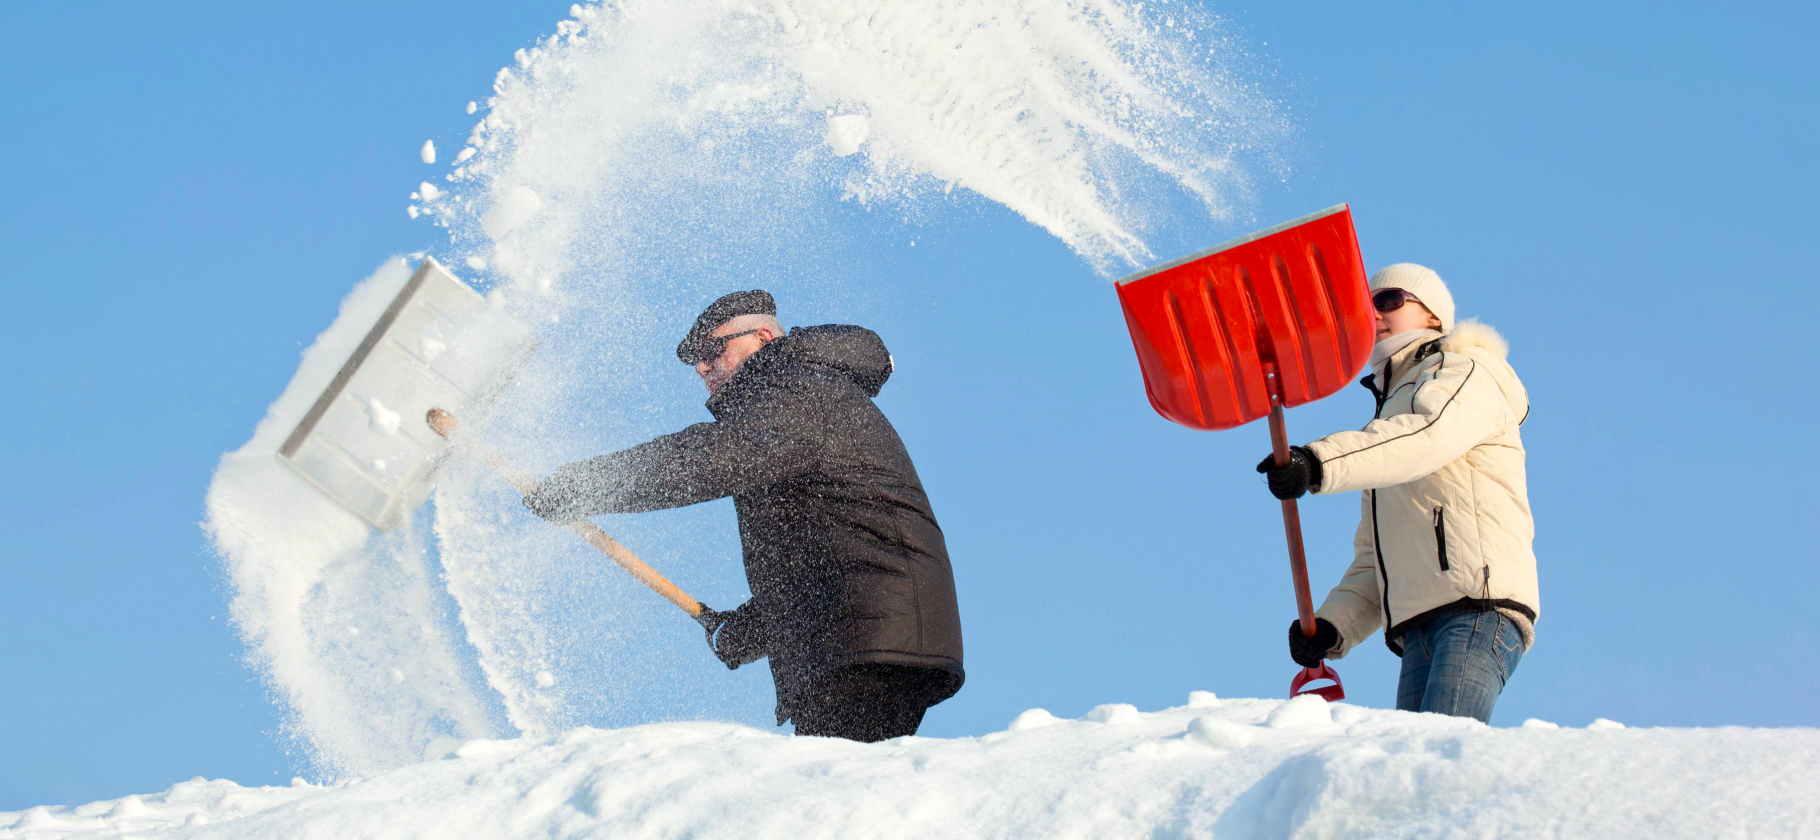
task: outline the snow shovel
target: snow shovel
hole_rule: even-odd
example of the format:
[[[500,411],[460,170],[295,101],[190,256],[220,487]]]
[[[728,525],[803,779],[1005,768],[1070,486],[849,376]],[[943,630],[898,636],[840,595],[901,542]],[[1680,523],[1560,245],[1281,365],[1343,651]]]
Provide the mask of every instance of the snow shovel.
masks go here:
[[[566,525],[644,584],[694,618],[699,618],[706,608],[661,574],[640,559],[624,546],[586,519],[579,519]],[[470,434],[461,434],[460,445],[475,452],[499,475],[522,494],[529,494],[537,484],[530,476],[505,459],[497,450]],[[454,440],[459,427],[453,415],[440,408],[431,408],[425,415],[428,427],[442,438]]]
[[[480,411],[528,358],[537,344],[528,329],[488,304],[487,300],[432,259],[424,259],[279,450],[280,460],[343,506],[377,528],[391,530],[427,498],[431,477],[445,446],[433,433],[401,418],[420,416],[433,405],[469,412]]]
[[[1374,328],[1367,282],[1348,205],[1339,205],[1119,280],[1117,289],[1152,406],[1165,418],[1194,429],[1223,431],[1268,415],[1276,464],[1290,459],[1283,409],[1318,400],[1339,390],[1364,366],[1373,343]],[[1313,637],[1315,627],[1296,501],[1281,502],[1301,630],[1305,637]],[[1290,695],[1314,694],[1335,702],[1345,696],[1337,673],[1324,662],[1299,672],[1291,682]],[[1331,685],[1305,688],[1315,680],[1331,680]]]

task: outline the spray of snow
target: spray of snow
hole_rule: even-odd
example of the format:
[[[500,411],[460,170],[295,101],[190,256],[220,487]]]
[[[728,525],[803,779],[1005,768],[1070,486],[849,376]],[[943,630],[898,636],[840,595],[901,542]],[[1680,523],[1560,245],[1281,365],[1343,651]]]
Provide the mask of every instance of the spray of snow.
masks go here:
[[[343,785],[250,788],[198,778],[159,793],[77,806],[0,813],[0,836],[31,840],[84,836],[230,837],[340,840],[345,837],[766,838],[1101,837],[1808,837],[1820,822],[1820,797],[1813,796],[1812,766],[1820,760],[1820,733],[1812,729],[1493,729],[1466,719],[1334,705],[1325,722],[1295,711],[1303,726],[1271,726],[1294,701],[1240,700],[1211,709],[1186,707],[1143,713],[1120,703],[1107,721],[1047,719],[1047,724],[955,740],[910,738],[869,745],[824,738],[789,738],[725,723],[671,723],[607,731],[583,728],[546,738],[470,742],[450,757]]]
[[[505,238],[539,214],[543,207],[543,202],[536,192],[521,185],[512,185],[505,189],[480,220],[481,227],[490,238],[496,241]]]
[[[1166,12],[1121,0],[940,0],[918,3],[797,0],[767,4],[714,0],[682,6],[657,0],[575,6],[575,19],[518,56],[518,65],[500,72],[486,119],[476,125],[470,143],[486,153],[454,174],[466,200],[509,203],[514,190],[570,194],[563,219],[511,243],[483,231],[520,263],[562,258],[579,232],[574,223],[601,216],[601,204],[627,189],[630,166],[679,167],[721,175],[741,164],[766,172],[872,205],[913,204],[931,192],[967,191],[1003,205],[1044,228],[1103,270],[1150,259],[1142,234],[1156,205],[1138,200],[1161,184],[1184,192],[1221,219],[1250,191],[1257,169],[1282,171],[1273,154],[1288,134],[1285,118],[1232,65],[1246,57],[1217,20],[1165,4]],[[458,233],[471,216],[464,202],[441,211]]]
[[[433,164],[436,160],[436,149],[433,140],[426,140],[420,151],[420,157],[423,163],[428,164]]]
[[[1247,57],[1217,20],[1176,9],[1162,15],[1123,0],[934,0],[920,3],[793,0],[784,3],[627,1],[583,6],[501,72],[442,196],[425,211],[449,233],[456,252],[490,279],[527,323],[551,324],[537,358],[519,377],[514,411],[487,426],[492,439],[543,469],[684,425],[652,411],[633,416],[626,406],[698,405],[697,383],[664,363],[676,332],[704,301],[754,277],[783,298],[853,298],[828,267],[854,257],[837,251],[835,230],[857,213],[926,219],[987,200],[1047,230],[1102,272],[1150,259],[1142,234],[1164,206],[1222,219],[1244,200],[1258,171],[1280,172],[1272,151],[1287,135],[1285,119],[1234,66]],[[455,467],[438,487],[436,528],[443,567],[484,673],[517,730],[535,735],[586,722],[691,678],[695,650],[658,669],[638,650],[641,618],[663,626],[674,617],[633,611],[653,599],[620,591],[595,558],[536,521],[498,515],[515,506],[486,472]],[[567,675],[585,647],[609,651],[617,666],[612,684],[565,678],[559,692],[538,684],[536,662],[569,663]],[[681,526],[640,536],[640,550],[686,559],[725,551]],[[574,581],[586,578],[616,607],[612,615],[589,605]]]
[[[858,216],[917,226],[996,205],[1050,233],[1102,274],[1152,259],[1146,236],[1170,218],[1227,219],[1245,202],[1257,177],[1284,174],[1275,154],[1290,132],[1283,114],[1242,71],[1249,58],[1218,19],[1171,4],[1105,0],[699,0],[623,0],[581,6],[496,75],[493,93],[446,177],[420,183],[409,212],[448,230],[442,262],[483,271],[492,305],[543,329],[538,352],[513,384],[510,410],[463,421],[536,475],[561,463],[641,441],[699,419],[700,384],[668,354],[676,335],[705,301],[732,288],[768,287],[788,306],[830,305],[844,321],[863,318],[868,295],[846,285],[876,260],[876,248],[849,246]],[[418,514],[393,534],[375,534],[289,474],[272,453],[401,282],[404,270],[388,268],[357,288],[246,447],[225,457],[210,493],[208,528],[227,566],[240,628],[319,772],[332,777],[369,774],[445,751],[454,738],[551,734],[570,727],[706,717],[762,722],[770,715],[761,669],[732,680],[708,658],[691,626],[571,536],[527,514],[510,488],[460,449],[439,469],[431,518]],[[690,589],[731,607],[742,592],[731,520],[720,510],[693,510],[614,522],[611,530]],[[1102,711],[1107,723],[1129,722],[1128,707]]]
[[[399,765],[437,755],[461,741],[493,733],[490,704],[469,689],[433,578],[423,563],[425,540],[415,528],[380,535],[281,463],[276,452],[411,273],[404,261],[392,258],[348,295],[336,320],[304,353],[298,370],[245,446],[221,458],[207,496],[204,526],[223,559],[233,592],[229,612],[248,644],[250,658],[289,713],[285,733],[301,757],[333,775]],[[374,401],[374,421],[396,430],[400,417]]]
[[[866,117],[859,115],[844,115],[829,118],[825,139],[835,156],[844,157],[857,153],[870,134],[870,126]]]

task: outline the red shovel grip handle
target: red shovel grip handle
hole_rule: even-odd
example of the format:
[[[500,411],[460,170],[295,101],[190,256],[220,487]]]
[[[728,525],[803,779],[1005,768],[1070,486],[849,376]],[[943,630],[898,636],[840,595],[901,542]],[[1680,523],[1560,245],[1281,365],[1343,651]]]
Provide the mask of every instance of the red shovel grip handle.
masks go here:
[[[1290,690],[1291,698],[1308,694],[1319,696],[1330,702],[1337,702],[1344,699],[1345,695],[1339,676],[1324,660],[1317,668],[1305,668],[1292,679]],[[1321,679],[1330,680],[1333,684],[1320,686],[1310,689],[1304,689],[1308,683]]]

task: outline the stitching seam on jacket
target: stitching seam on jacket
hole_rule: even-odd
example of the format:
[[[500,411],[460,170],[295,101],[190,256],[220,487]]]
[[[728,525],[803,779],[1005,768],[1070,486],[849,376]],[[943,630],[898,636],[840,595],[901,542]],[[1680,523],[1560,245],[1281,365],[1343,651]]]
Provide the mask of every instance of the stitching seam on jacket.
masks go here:
[[[1329,458],[1324,462],[1328,463],[1384,445],[1424,432],[1438,422],[1476,371],[1476,361],[1469,359],[1472,367],[1460,385],[1429,423],[1420,428],[1374,444]],[[1441,364],[1444,368],[1446,355],[1443,351]]]

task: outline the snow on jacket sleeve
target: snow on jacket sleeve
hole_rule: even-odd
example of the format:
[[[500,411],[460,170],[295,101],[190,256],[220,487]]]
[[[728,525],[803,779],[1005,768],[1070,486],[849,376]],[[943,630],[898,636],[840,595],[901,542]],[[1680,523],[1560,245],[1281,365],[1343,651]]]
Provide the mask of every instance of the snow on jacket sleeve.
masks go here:
[[[1374,420],[1362,430],[1332,434],[1307,445],[1322,462],[1321,494],[1396,486],[1430,475],[1466,453],[1493,433],[1505,401],[1491,375],[1465,354],[1443,351],[1443,359],[1428,381],[1419,383],[1409,412]]]
[[[812,468],[820,448],[816,438],[821,423],[796,400],[757,409],[736,418],[697,424],[632,448],[567,465],[556,470],[526,497],[527,504],[545,518],[560,522],[603,513],[632,513],[679,507],[734,495],[800,474]]]
[[[1342,658],[1361,641],[1371,635],[1381,624],[1381,603],[1371,519],[1368,511],[1362,518],[1354,539],[1355,559],[1315,613],[1316,617],[1328,620],[1340,634],[1340,641],[1329,654],[1329,658]],[[1369,505],[1368,495],[1363,503]]]

